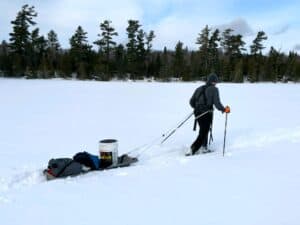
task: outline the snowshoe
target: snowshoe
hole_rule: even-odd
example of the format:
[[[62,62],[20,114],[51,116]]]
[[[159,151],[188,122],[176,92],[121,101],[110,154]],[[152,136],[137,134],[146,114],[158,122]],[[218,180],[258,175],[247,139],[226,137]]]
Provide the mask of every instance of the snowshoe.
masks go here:
[[[201,147],[199,150],[193,153],[192,150],[193,149],[189,149],[185,154],[185,156],[190,156],[202,154],[205,154],[214,152],[214,151],[210,149],[204,148]]]

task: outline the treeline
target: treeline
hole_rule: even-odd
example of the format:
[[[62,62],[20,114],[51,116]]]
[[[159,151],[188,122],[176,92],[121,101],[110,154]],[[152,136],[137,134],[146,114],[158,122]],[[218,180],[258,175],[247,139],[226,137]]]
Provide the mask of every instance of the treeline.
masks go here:
[[[241,82],[248,80],[252,82],[263,81],[285,81],[289,80],[300,81],[300,58],[296,52],[290,51],[288,55],[271,47],[267,54],[262,54],[264,47],[263,42],[268,39],[264,31],[259,31],[250,46],[249,53],[246,52],[242,34],[237,36],[231,28],[221,32],[217,29],[213,30],[207,26],[198,35],[196,43],[199,47],[197,51],[189,50],[180,40],[176,45],[174,50],[170,50],[165,47],[162,51],[152,50],[152,43],[155,36],[154,31],[145,32],[138,20],[129,20],[126,30],[127,38],[127,45],[115,43],[114,39],[118,34],[113,27],[112,22],[108,20],[103,21],[99,27],[99,39],[89,44],[87,34],[82,27],[78,26],[75,32],[69,39],[70,49],[63,49],[60,45],[57,35],[53,29],[46,36],[40,35],[39,28],[35,28],[36,24],[34,18],[38,16],[34,6],[24,5],[17,15],[15,20],[11,22],[12,26],[9,42],[3,40],[0,46],[0,76],[11,77],[42,78],[68,78],[104,80],[119,79],[138,79],[149,77],[159,80],[167,81],[173,78],[181,79],[186,81],[205,79],[206,75],[212,72],[217,73],[222,81]],[[98,47],[95,51],[93,45]]]

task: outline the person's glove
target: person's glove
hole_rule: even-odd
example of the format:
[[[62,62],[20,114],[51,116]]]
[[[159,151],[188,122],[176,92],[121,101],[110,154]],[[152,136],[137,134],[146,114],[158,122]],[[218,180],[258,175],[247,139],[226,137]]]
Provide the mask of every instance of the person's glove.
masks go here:
[[[226,106],[224,110],[225,113],[230,113],[230,107],[228,106]]]

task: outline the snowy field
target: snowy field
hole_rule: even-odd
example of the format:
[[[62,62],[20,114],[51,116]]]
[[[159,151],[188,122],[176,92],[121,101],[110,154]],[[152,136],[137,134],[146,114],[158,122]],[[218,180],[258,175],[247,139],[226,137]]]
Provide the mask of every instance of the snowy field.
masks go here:
[[[300,84],[218,84],[223,105],[230,105],[232,112],[228,117],[226,156],[222,157],[225,115],[215,111],[213,130],[214,142],[211,147],[217,151],[215,153],[184,158],[183,153],[196,137],[192,118],[163,145],[159,145],[161,135],[173,128],[191,112],[188,102],[193,92],[201,83],[168,83],[110,82],[0,79],[0,160],[0,225],[46,225],[61,224],[86,225],[90,224],[125,225],[300,225]],[[119,140],[119,154],[125,153],[145,144],[149,144],[140,157],[140,161],[131,167],[100,172],[94,172],[81,176],[47,182],[41,174],[49,159],[60,157],[70,157],[83,150],[97,155],[98,149],[98,141],[106,138],[114,138]]]

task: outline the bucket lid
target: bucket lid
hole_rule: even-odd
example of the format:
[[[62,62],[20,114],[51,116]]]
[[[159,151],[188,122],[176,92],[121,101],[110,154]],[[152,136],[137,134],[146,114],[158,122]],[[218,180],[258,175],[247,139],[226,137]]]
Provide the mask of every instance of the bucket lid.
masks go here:
[[[118,141],[115,139],[103,139],[105,140],[101,140],[98,142],[103,143],[114,143]]]

